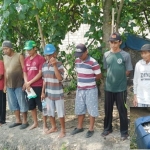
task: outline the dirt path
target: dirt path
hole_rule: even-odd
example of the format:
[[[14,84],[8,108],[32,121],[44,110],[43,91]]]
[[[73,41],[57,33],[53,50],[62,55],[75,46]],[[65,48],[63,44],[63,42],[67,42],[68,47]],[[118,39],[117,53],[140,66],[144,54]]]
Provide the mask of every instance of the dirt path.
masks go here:
[[[85,138],[85,135],[87,131],[89,122],[88,117],[87,115],[84,122],[84,127],[85,131],[76,135],[72,136],[70,134],[71,131],[76,127],[77,123],[77,119],[75,115],[74,114],[74,92],[70,95],[65,97],[66,117],[66,137],[59,139],[57,137],[59,133],[59,130],[58,132],[47,135],[43,134],[42,125],[42,117],[40,113],[38,113],[38,115],[39,127],[30,131],[28,128],[24,130],[20,130],[18,126],[12,129],[8,128],[8,126],[13,120],[14,122],[14,115],[10,112],[7,109],[7,124],[4,125],[0,127],[0,150],[129,150],[130,148],[130,140],[121,141],[120,139],[119,126],[119,119],[118,113],[116,109],[116,107],[114,107],[113,118],[113,133],[109,135],[105,139],[100,135],[103,129],[104,107],[103,91],[100,92],[102,92],[101,101],[99,98],[99,109],[100,115],[97,119],[96,117],[95,127],[95,131],[94,135],[90,138],[89,139]],[[29,119],[29,121],[30,126],[32,123],[31,116],[29,111],[28,121]],[[59,121],[57,120],[58,129],[60,129]],[[49,122],[48,120],[48,125],[50,128]],[[129,115],[131,113],[129,111],[128,113]],[[130,100],[129,102],[128,100],[128,106],[129,104]]]

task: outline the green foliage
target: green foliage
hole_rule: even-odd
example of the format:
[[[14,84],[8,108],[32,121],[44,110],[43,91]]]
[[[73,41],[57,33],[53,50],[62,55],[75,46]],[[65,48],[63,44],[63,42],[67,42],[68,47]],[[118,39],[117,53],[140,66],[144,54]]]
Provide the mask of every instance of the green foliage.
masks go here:
[[[102,38],[105,34],[109,34],[108,29],[103,29],[104,22],[106,17],[110,20],[107,24],[111,24],[111,9],[108,4],[112,4],[111,6],[115,8],[115,15],[114,20],[116,24],[117,20],[117,16],[121,1],[105,0],[106,1],[101,0],[97,1],[93,0],[72,0],[74,1],[68,0],[69,1],[63,0],[12,0],[5,0],[0,2],[0,41],[1,44],[4,39],[11,40],[14,45],[14,49],[17,51],[22,51],[25,41],[31,39],[37,41],[37,46],[42,54],[41,41],[42,43],[39,33],[36,17],[37,14],[39,17],[44,37],[46,43],[53,43],[57,47],[62,41],[66,35],[69,31],[74,32],[79,28],[81,24],[89,24],[89,29],[84,36],[87,40],[86,45],[88,45],[89,54],[98,61],[101,67],[103,74],[102,59],[102,51],[98,50],[98,47],[105,47],[107,40]],[[146,0],[124,0],[123,8],[122,8],[120,17],[119,28],[123,28],[124,32],[139,34],[139,33],[146,37],[147,33],[144,30],[149,29],[150,25],[150,15],[149,11],[150,7],[150,1]],[[69,90],[76,89],[76,75],[74,69],[74,61],[75,59],[73,55],[74,51],[74,45],[69,45],[67,51],[60,51],[60,58],[64,64],[66,68],[67,74],[67,78],[71,79],[70,84]],[[137,31],[134,30],[135,27],[139,27]],[[105,7],[108,10],[104,10]],[[107,14],[103,12],[108,12]]]
[[[75,56],[74,58],[75,45],[73,44],[74,45],[69,45],[66,50],[62,50],[59,52],[58,59],[63,63],[65,70],[67,73],[66,79],[65,79],[68,83],[64,88],[64,92],[69,93],[71,91],[72,91],[76,90],[77,86],[77,76],[75,70]],[[96,46],[90,45],[88,48],[88,52],[90,56],[94,58],[99,64],[101,68],[102,73],[104,70],[103,71],[102,60],[103,56],[101,48]],[[100,81],[99,82],[98,80],[97,85],[100,85]]]
[[[69,83],[65,86],[64,87],[64,91],[65,93],[69,93],[70,91],[74,91],[76,89],[77,85],[77,78],[76,73],[74,69],[75,69],[75,56],[74,58],[75,45],[73,44],[74,45],[70,45],[65,49],[67,50],[62,50],[59,52],[58,59],[62,62],[66,72],[67,72],[67,74],[65,78],[66,81],[65,82]]]

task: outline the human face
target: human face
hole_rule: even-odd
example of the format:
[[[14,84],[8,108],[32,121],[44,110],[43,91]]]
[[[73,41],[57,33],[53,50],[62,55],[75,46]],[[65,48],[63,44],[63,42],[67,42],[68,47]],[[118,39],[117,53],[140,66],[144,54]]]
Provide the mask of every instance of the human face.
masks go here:
[[[11,56],[12,54],[12,49],[8,47],[3,47],[3,53],[8,56]]]
[[[120,41],[109,41],[110,47],[112,50],[112,51],[116,52],[120,50],[120,46],[122,42]]]
[[[150,61],[150,51],[146,50],[148,51],[141,51],[141,57],[142,57],[145,62],[146,60],[146,63],[149,63]]]
[[[27,50],[27,54],[28,53],[30,57],[35,56],[37,54],[36,49],[37,48],[32,48],[31,50]]]
[[[88,55],[87,49],[79,58],[83,61],[86,60],[86,59]]]
[[[50,62],[50,60],[53,56],[55,58],[56,57],[56,53],[52,53],[54,54],[45,55],[46,60]]]

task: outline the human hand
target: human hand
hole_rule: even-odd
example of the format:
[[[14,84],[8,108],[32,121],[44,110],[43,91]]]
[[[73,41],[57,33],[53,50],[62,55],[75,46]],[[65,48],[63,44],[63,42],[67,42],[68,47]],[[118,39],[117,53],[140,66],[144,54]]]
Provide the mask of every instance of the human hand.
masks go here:
[[[45,93],[42,92],[41,95],[41,102],[44,98],[45,100]]]
[[[23,84],[22,89],[24,92],[26,89],[26,88],[25,84]]]
[[[135,107],[139,106],[137,105],[138,103],[136,95],[134,95],[134,98],[133,103],[134,107]]]
[[[50,60],[50,62],[54,67],[57,63],[57,62],[56,58],[52,57]]]
[[[4,86],[3,91],[4,93],[8,92],[6,90],[6,86]]]
[[[30,89],[30,82],[25,82],[25,84],[24,84],[26,89]]]

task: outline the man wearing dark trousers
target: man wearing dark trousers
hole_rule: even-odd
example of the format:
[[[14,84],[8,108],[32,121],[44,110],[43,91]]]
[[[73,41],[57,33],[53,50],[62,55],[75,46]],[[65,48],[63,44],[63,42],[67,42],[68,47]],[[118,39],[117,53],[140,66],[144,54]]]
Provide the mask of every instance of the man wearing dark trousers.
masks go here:
[[[120,122],[120,127],[121,139],[124,140],[128,137],[128,126],[127,109],[126,105],[127,91],[127,77],[132,69],[131,59],[129,54],[121,49],[120,48],[121,43],[122,43],[120,34],[118,33],[114,33],[109,37],[110,50],[104,53],[103,61],[104,67],[107,71],[106,79],[105,84],[105,105],[104,103],[105,111],[104,126],[104,130],[102,134],[100,135],[105,136],[106,136],[113,131],[112,126],[112,115],[114,102],[116,102],[116,105],[119,112]]]

